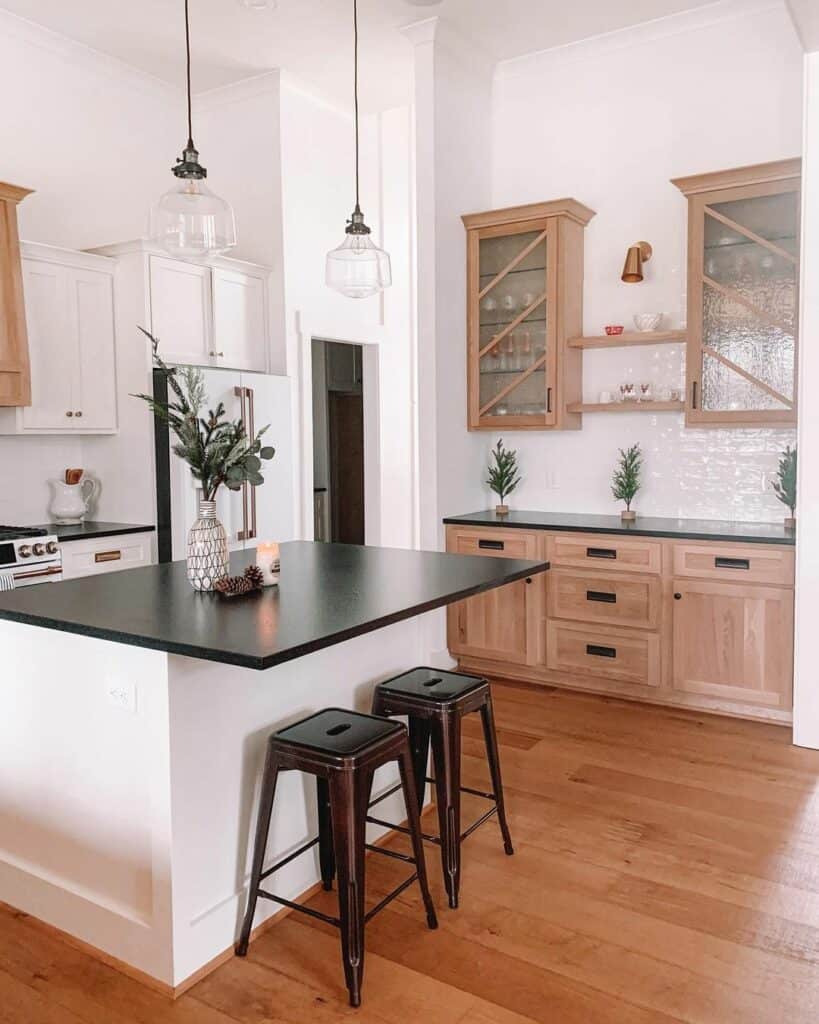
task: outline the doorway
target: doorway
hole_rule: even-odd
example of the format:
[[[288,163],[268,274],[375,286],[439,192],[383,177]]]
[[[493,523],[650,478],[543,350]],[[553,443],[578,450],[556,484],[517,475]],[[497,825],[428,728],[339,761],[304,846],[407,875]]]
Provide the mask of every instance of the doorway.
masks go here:
[[[314,535],[317,541],[359,544],[365,543],[365,514],[363,349],[361,345],[312,339]]]

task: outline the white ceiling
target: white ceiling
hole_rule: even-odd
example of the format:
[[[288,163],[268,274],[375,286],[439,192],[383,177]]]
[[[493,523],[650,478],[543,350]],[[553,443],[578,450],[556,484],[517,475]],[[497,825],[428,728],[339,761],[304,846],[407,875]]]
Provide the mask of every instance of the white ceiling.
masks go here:
[[[509,59],[708,4],[713,0],[500,0],[371,0],[359,0],[362,106],[371,109],[384,108],[407,100],[411,78],[410,47],[398,29],[412,22],[439,13],[496,59]],[[277,11],[248,11],[236,0],[190,0],[194,91],[204,91],[278,67],[289,70],[325,94],[346,105],[351,95],[352,0],[278,0]],[[0,7],[178,85],[184,80],[183,0],[0,0]]]

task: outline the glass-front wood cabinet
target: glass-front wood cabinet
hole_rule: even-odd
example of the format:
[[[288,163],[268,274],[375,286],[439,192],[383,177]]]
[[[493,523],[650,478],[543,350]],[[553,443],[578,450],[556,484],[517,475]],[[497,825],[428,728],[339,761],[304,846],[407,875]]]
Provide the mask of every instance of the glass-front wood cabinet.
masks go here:
[[[565,340],[582,332],[583,231],[594,212],[571,198],[463,216],[467,237],[467,349],[468,425],[470,430],[579,428],[580,415],[566,411],[567,403],[580,399],[582,351],[566,349]]]
[[[688,327],[686,421],[688,425],[713,424],[747,426],[763,423],[796,423],[796,409],[801,160],[796,159],[679,179],[672,182],[688,197]]]

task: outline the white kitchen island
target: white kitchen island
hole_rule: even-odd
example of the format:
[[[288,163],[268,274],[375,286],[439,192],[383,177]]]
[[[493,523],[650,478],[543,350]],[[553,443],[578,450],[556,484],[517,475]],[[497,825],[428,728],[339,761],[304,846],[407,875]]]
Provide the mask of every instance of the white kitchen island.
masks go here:
[[[259,780],[268,733],[325,706],[339,706],[368,711],[375,683],[426,661],[420,616],[457,600],[548,569],[543,562],[296,542],[282,546],[281,587],[232,601],[190,590],[182,562],[0,594],[0,642],[3,654],[0,724],[0,899],[90,944],[133,974],[166,991],[176,992],[232,950],[245,906]],[[314,789],[298,772],[280,778],[268,848],[269,864],[316,833]],[[292,900],[303,896],[319,879],[317,860],[309,854],[292,862],[276,876],[276,891]],[[387,820],[402,820],[403,807],[397,794],[383,804]],[[231,571],[239,571],[255,553],[235,554]],[[266,902],[257,911],[257,924],[277,910]],[[386,773],[374,781],[376,793],[395,781]]]

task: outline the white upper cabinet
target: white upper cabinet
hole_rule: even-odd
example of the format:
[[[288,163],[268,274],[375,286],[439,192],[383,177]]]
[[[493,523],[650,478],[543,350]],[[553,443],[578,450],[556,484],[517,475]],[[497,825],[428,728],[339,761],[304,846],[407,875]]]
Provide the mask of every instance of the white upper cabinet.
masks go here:
[[[212,361],[213,347],[211,343],[211,273],[209,267],[151,254],[149,258],[150,301],[152,334],[159,340],[159,353],[166,362],[206,365]]]
[[[25,306],[31,365],[32,404],[21,408],[0,410],[0,433],[85,434],[117,432],[117,418],[113,286],[114,260],[32,243],[23,243],[21,247]]]
[[[267,369],[266,344],[268,334],[267,289],[264,278],[234,269],[214,268],[212,272],[213,328],[213,350],[216,354],[216,365],[237,369],[263,372]]]

